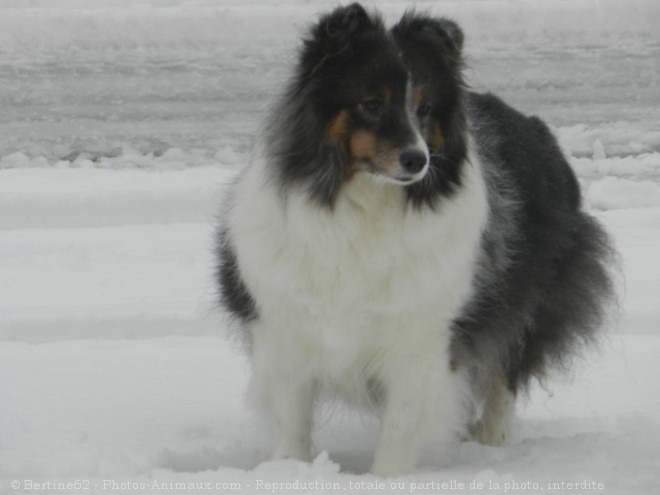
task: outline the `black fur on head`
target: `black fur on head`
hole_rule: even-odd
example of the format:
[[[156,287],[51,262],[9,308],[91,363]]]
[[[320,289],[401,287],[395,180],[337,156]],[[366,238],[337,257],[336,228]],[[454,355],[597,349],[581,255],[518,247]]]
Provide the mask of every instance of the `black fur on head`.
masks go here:
[[[410,130],[404,120],[388,114],[388,125],[379,117],[378,129],[369,119],[368,111],[379,109],[367,105],[367,112],[358,110],[363,102],[373,105],[374,98],[387,84],[386,97],[398,98],[396,108],[405,111],[404,103],[407,71],[389,34],[378,17],[368,13],[359,3],[337,8],[321,18],[310,30],[303,42],[294,76],[287,92],[271,118],[267,134],[268,154],[274,159],[277,168],[276,179],[283,190],[292,186],[301,186],[306,189],[311,199],[324,206],[332,206],[342,183],[355,171],[355,159],[347,142],[352,134],[359,131],[370,132],[391,142],[394,151],[397,138],[409,138]]]
[[[326,72],[338,64],[337,58],[352,50],[352,42],[369,31],[382,32],[383,28],[379,21],[371,18],[360,4],[355,3],[345,7],[340,7],[332,12],[321,17],[318,23],[311,28],[309,37],[304,40],[299,69],[299,77],[303,79],[314,76],[317,72]]]
[[[431,167],[425,179],[408,187],[408,196],[415,206],[428,205],[433,208],[441,196],[449,196],[461,183],[461,169],[467,157],[467,143],[466,94],[462,71],[463,66],[462,49],[464,37],[459,25],[445,18],[433,18],[408,11],[392,29],[392,35],[402,54],[405,63],[412,76],[414,97],[421,125],[431,153]]]

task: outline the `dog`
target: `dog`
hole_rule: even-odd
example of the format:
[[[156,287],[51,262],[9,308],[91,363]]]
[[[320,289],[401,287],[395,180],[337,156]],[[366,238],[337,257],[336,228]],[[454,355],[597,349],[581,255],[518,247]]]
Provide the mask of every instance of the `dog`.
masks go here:
[[[597,338],[613,294],[610,240],[597,221],[582,210],[579,183],[547,126],[539,119],[521,114],[492,95],[469,92],[463,77],[463,32],[454,21],[408,12],[388,31],[379,16],[354,3],[321,16],[304,38],[293,77],[266,124],[254,157],[229,191],[217,242],[217,275],[221,303],[238,322],[251,357],[252,373],[248,394],[272,420],[276,436],[273,458],[310,460],[314,407],[325,396],[378,413],[381,427],[371,470],[384,478],[409,473],[419,465],[430,445],[450,447],[463,437],[498,446],[509,438],[516,398],[530,382],[569,362],[577,349]]]

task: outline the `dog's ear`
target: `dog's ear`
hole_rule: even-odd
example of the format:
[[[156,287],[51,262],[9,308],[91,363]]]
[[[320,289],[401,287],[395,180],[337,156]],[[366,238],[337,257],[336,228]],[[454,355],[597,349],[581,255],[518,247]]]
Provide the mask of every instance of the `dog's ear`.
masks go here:
[[[431,29],[444,40],[448,48],[457,53],[462,51],[464,40],[464,36],[462,30],[454,21],[444,18],[435,18],[429,19],[429,23],[427,29]]]
[[[339,7],[329,14],[323,17],[319,22],[317,26],[317,34],[320,40],[331,43],[348,38],[359,32],[372,26],[371,19],[364,8],[358,3],[354,3],[348,6]]]
[[[364,7],[357,2],[347,6],[339,7],[322,17],[310,30],[310,34],[304,42],[302,57],[303,74],[310,75],[317,71],[329,60],[339,55],[349,52],[352,48],[357,37],[367,31],[380,28],[379,21],[368,14]]]
[[[439,44],[443,51],[454,58],[460,57],[464,41],[464,36],[460,27],[452,20],[445,18],[436,18],[422,15],[418,15],[413,12],[407,12],[392,30],[394,37],[398,40],[404,43],[417,42]]]

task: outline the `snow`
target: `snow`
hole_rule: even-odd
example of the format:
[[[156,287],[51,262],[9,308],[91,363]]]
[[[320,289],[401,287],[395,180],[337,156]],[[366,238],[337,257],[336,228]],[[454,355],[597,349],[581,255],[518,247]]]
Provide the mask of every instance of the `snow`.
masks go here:
[[[396,480],[381,480],[367,473],[377,433],[375,420],[332,406],[323,411],[315,437],[318,456],[313,463],[268,462],[269,436],[261,421],[243,402],[249,363],[236,342],[227,338],[228,322],[217,307],[213,274],[214,225],[226,186],[246,159],[264,111],[278,93],[306,23],[335,2],[255,0],[0,0],[0,377],[0,493],[143,493],[160,489],[180,493],[203,493],[208,482],[213,490],[252,493],[412,492],[497,493],[579,492],[654,493],[660,485],[660,395],[658,390],[660,342],[660,111],[660,36],[657,32],[660,4],[655,0],[614,1],[488,0],[417,2],[419,8],[454,17],[466,30],[469,80],[474,89],[494,91],[523,111],[539,114],[549,122],[583,185],[586,204],[611,232],[620,253],[622,302],[618,325],[572,371],[533,389],[519,409],[515,438],[509,446],[495,449],[467,441],[448,456],[429,456],[420,471]],[[377,2],[388,20],[394,20],[409,4],[399,1]]]

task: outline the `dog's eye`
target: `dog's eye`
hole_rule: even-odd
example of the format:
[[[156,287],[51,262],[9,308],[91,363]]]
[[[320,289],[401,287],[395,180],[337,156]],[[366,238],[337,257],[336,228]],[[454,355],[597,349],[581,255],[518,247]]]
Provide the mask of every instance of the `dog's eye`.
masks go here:
[[[377,116],[383,111],[384,107],[383,103],[378,99],[374,98],[370,99],[364,101],[359,104],[359,109],[363,112],[373,116]]]
[[[424,103],[420,104],[417,110],[417,115],[421,117],[423,117],[427,116],[431,113],[432,107],[427,103]]]

